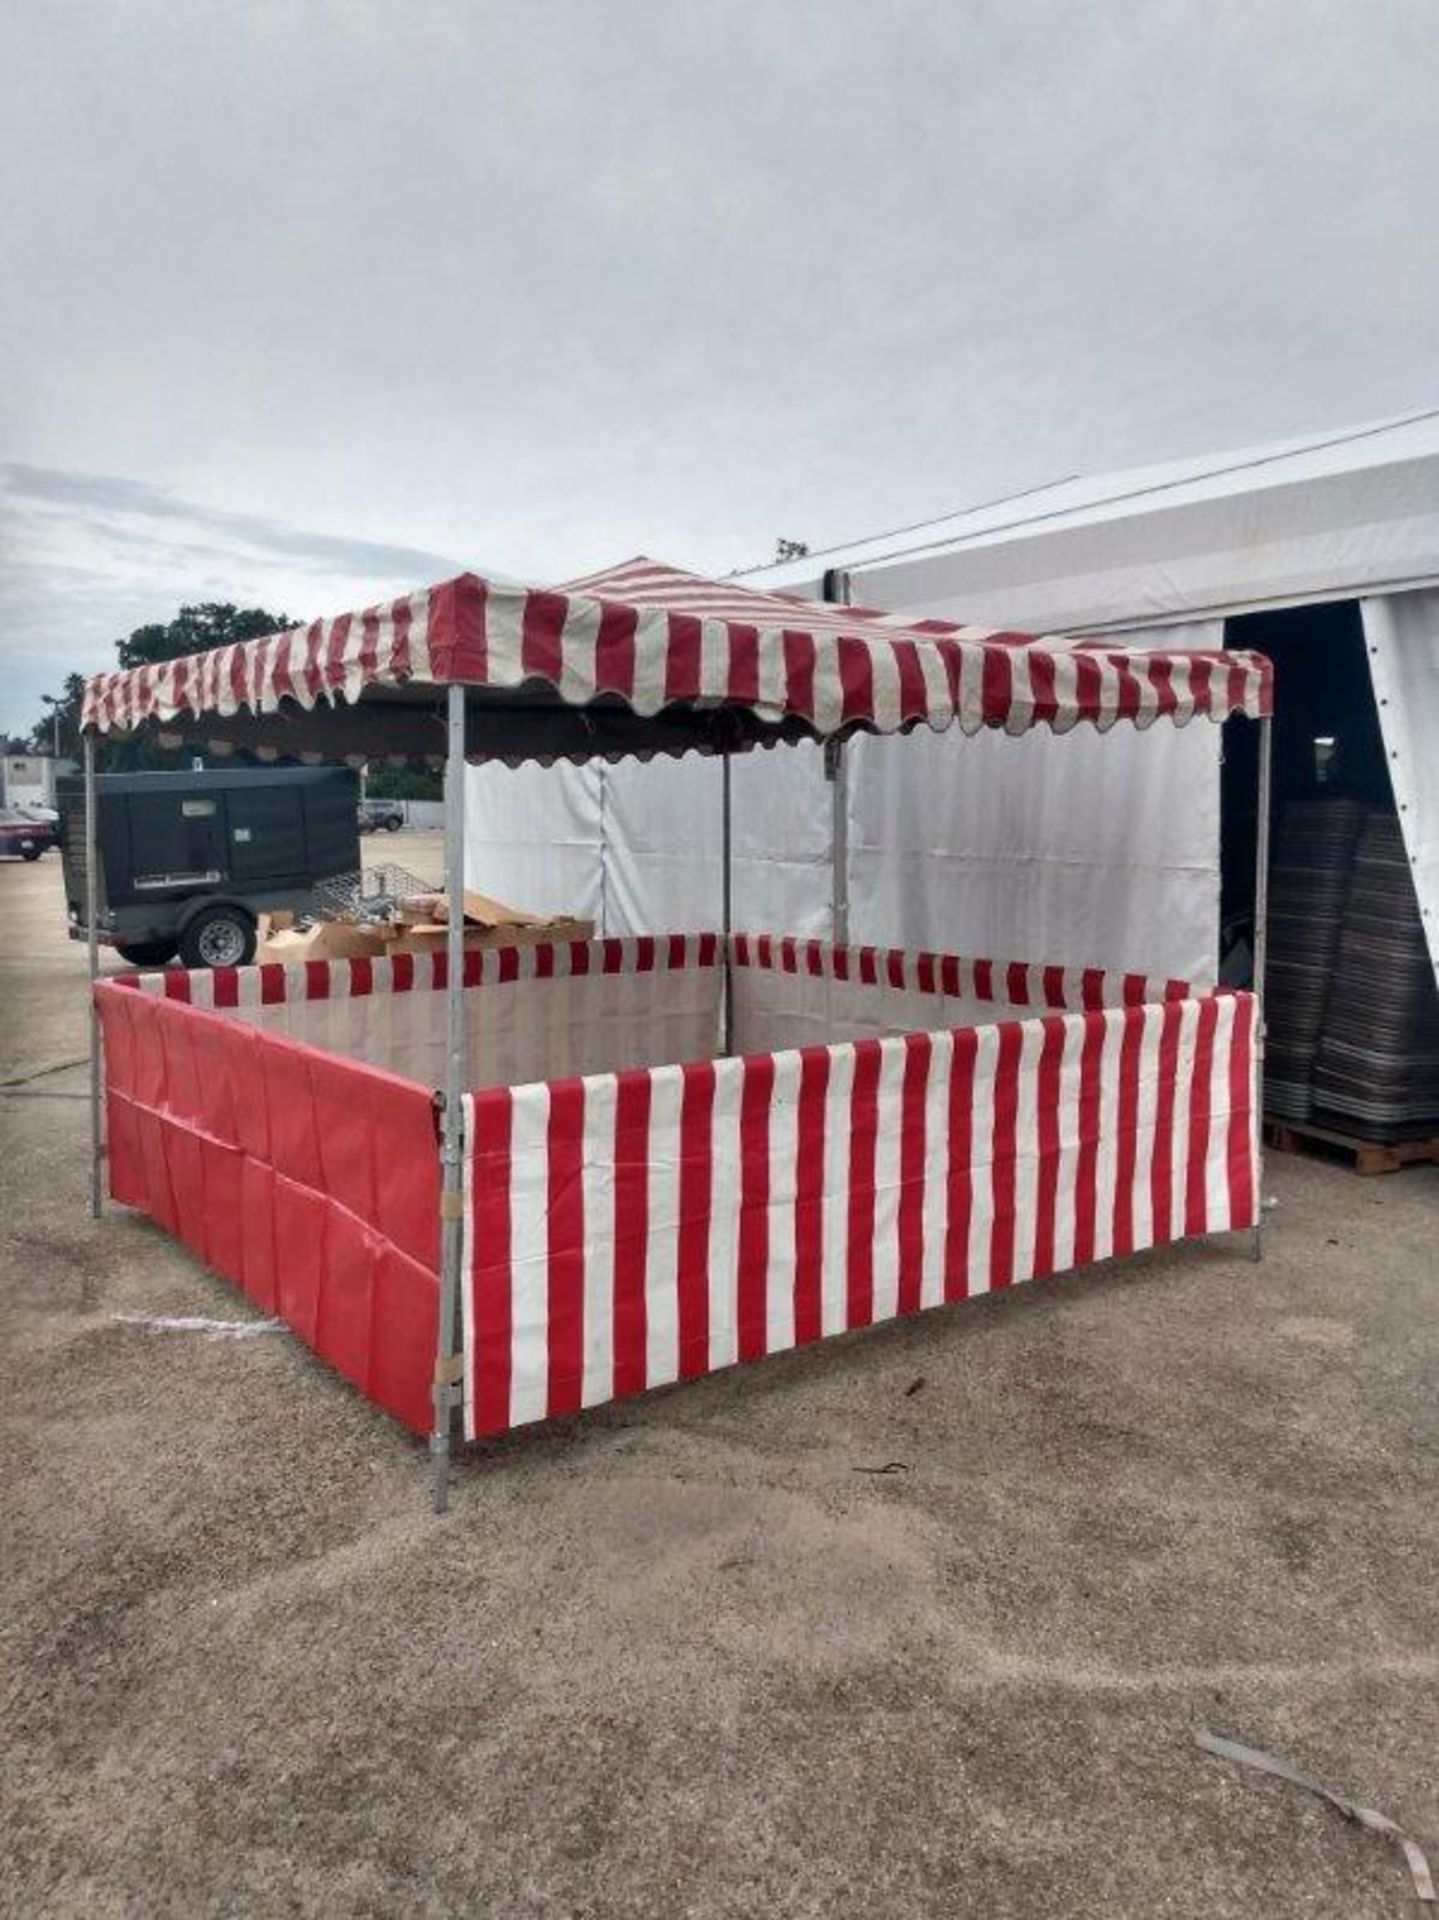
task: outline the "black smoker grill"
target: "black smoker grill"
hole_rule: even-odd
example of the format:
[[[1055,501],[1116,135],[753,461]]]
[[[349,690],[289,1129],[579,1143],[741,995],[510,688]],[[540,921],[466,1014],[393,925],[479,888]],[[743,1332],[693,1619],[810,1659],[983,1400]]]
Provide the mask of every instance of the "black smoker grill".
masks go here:
[[[138,966],[161,966],[177,955],[189,967],[246,964],[254,957],[259,910],[313,911],[317,885],[358,869],[358,776],[347,768],[306,768],[117,774],[97,777],[99,859],[97,937]],[[61,782],[62,854],[71,938],[85,939],[85,808],[83,783]]]

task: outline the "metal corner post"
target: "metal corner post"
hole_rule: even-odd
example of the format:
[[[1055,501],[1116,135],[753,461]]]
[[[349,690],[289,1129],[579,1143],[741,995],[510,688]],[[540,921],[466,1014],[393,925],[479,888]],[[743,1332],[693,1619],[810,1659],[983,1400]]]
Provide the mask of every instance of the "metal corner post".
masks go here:
[[[733,1052],[733,1005],[731,947],[733,930],[732,901],[732,777],[731,758],[728,751],[722,751],[722,918],[724,1011],[723,1016],[723,1052],[727,1056]]]
[[[825,776],[830,788],[831,808],[831,938],[834,946],[845,947],[849,940],[848,851],[848,763],[843,740],[832,739],[825,742],[824,751]]]
[[[1257,1261],[1262,1258],[1263,1178],[1263,1108],[1266,1041],[1265,994],[1270,825],[1272,796],[1272,715],[1259,719],[1253,960],[1253,988],[1256,1000],[1255,1059],[1258,1144],[1256,1201],[1257,1215],[1252,1231],[1251,1256]]]
[[[823,748],[825,777],[830,789],[831,807],[831,940],[835,946],[847,946],[849,939],[848,761],[843,740],[837,737],[826,740]],[[827,603],[851,605],[852,584],[850,572],[845,569],[830,569],[822,576],[821,595]]]
[[[91,1151],[91,1215],[100,1219],[103,1201],[102,1165],[104,1157],[101,1099],[101,1039],[94,989],[99,970],[98,939],[99,888],[98,883],[98,816],[95,735],[88,730],[83,733],[83,757],[85,836],[85,911],[88,969],[89,1092]]]
[[[462,1346],[457,1337],[462,1279],[464,1135],[463,1103],[466,1081],[466,1042],[464,1001],[464,787],[466,707],[464,686],[451,684],[447,692],[447,746],[445,772],[446,897],[448,901],[446,995],[447,1039],[445,1082],[440,1120],[441,1200],[441,1263],[435,1372],[433,1386],[434,1422],[430,1442],[435,1512],[444,1513],[448,1508],[449,1472],[454,1412],[462,1396],[455,1365]]]

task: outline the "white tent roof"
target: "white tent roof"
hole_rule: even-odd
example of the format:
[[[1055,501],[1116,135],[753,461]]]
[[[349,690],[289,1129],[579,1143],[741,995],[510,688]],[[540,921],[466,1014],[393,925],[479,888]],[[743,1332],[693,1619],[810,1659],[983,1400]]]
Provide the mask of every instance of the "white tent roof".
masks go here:
[[[1225,454],[1089,478],[1073,477],[1025,495],[811,555],[758,575],[766,587],[815,591],[826,568],[852,573],[856,601],[943,616],[961,605],[967,618],[1057,632],[1136,627],[1439,583],[1439,407],[1403,417]]]

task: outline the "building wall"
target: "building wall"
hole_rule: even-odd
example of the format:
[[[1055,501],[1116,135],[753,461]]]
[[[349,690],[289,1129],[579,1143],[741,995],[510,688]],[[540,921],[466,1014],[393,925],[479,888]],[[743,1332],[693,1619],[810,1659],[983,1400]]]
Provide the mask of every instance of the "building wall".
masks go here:
[[[72,770],[71,763],[45,755],[11,755],[0,758],[0,802],[10,806],[37,805],[54,808],[57,771],[62,774]]]

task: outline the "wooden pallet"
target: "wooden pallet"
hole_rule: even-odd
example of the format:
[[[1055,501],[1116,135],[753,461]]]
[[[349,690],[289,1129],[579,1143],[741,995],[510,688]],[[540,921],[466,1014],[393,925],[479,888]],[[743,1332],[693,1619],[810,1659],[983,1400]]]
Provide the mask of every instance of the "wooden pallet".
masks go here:
[[[1286,1119],[1266,1119],[1263,1126],[1266,1143],[1277,1151],[1299,1153],[1340,1153],[1352,1157],[1354,1169],[1360,1175],[1391,1173],[1412,1164],[1439,1164],[1439,1136],[1392,1142],[1369,1142],[1312,1122],[1298,1122]]]

